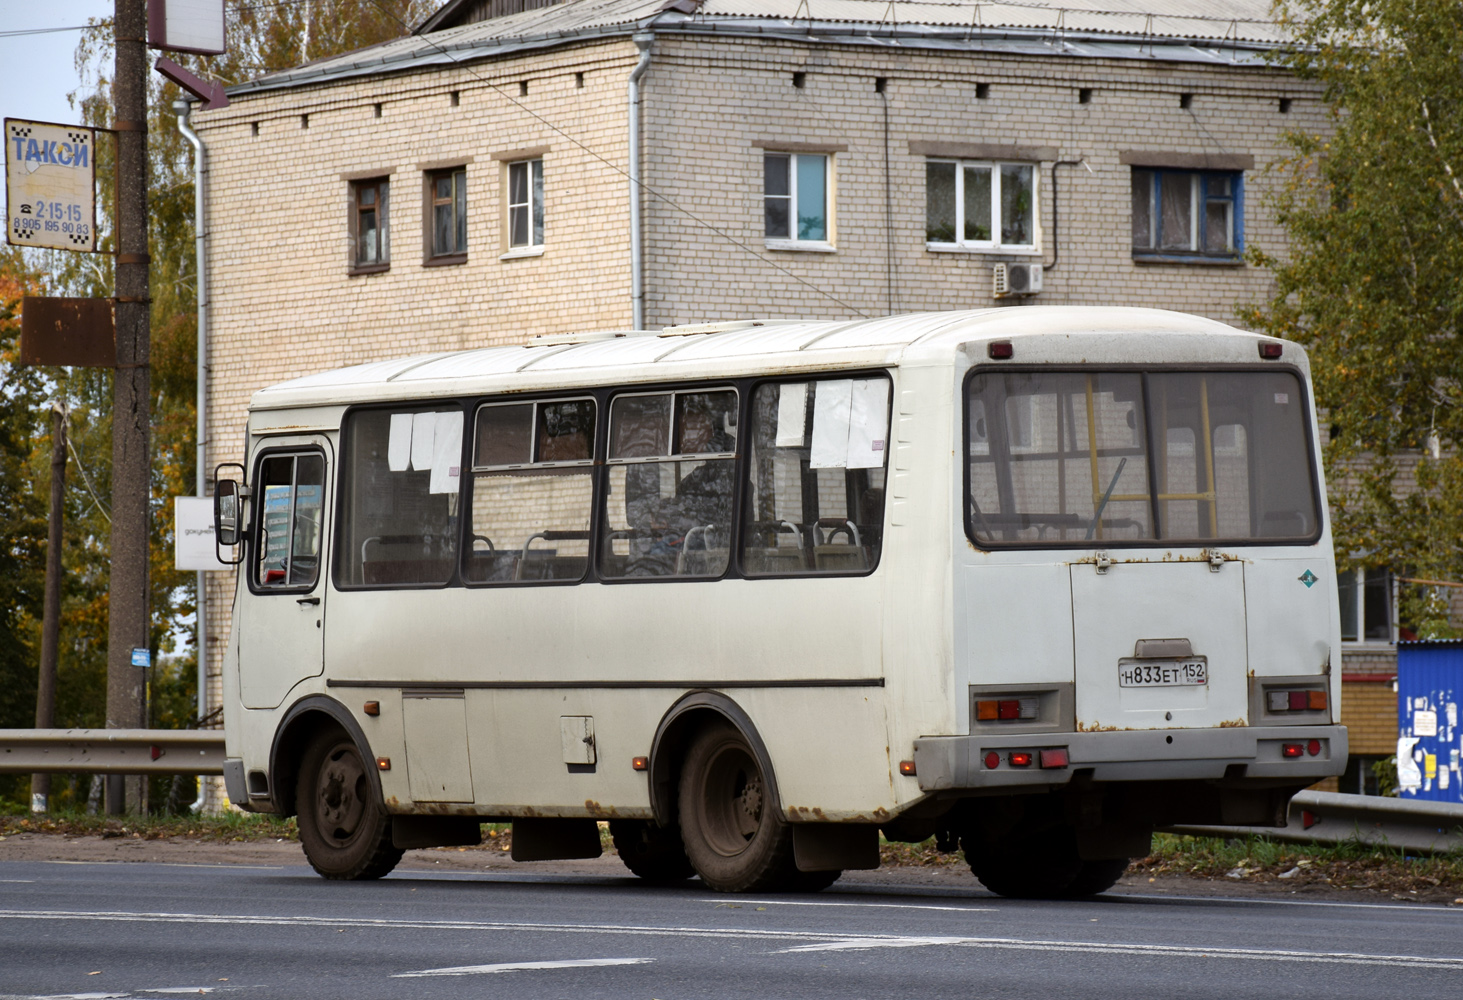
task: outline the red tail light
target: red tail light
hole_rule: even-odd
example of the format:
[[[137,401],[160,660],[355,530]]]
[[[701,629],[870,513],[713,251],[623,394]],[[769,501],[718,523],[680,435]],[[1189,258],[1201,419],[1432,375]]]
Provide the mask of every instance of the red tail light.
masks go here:
[[[1000,762],[1000,754],[992,750],[985,755],[984,762],[987,769],[998,769]]]
[[[1259,345],[1259,354],[1262,359],[1278,359],[1282,356],[1283,344],[1276,342],[1261,342]]]
[[[1283,743],[1281,749],[1283,757],[1288,759],[1299,758],[1303,756],[1304,752],[1304,748],[1302,744],[1298,743]]]
[[[1288,707],[1290,711],[1303,711],[1307,709],[1309,703],[1308,692],[1304,691],[1290,691],[1288,694]]]
[[[1039,757],[1040,767],[1044,769],[1059,769],[1069,767],[1069,757],[1067,748],[1055,748],[1039,750]]]
[[[1307,752],[1312,756],[1317,756],[1321,751],[1322,745],[1320,740],[1312,739],[1307,743]]]
[[[1025,751],[1011,751],[1008,756],[1008,762],[1013,767],[1029,767],[1033,761],[1033,753]]]

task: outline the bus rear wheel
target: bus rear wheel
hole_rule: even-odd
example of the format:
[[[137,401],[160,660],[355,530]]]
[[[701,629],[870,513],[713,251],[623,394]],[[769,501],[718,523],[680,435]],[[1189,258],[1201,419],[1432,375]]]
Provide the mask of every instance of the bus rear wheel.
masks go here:
[[[679,785],[679,813],[682,842],[691,865],[709,888],[725,892],[770,891],[801,888],[794,862],[791,830],[768,802],[766,779],[748,742],[732,725],[721,723],[706,727],[693,741],[684,760]]]
[[[633,874],[646,881],[659,884],[668,884],[688,880],[696,873],[686,855],[678,830],[674,827],[662,827],[652,822],[636,820],[610,820],[609,827],[616,850],[622,861]]]
[[[376,800],[361,753],[352,738],[339,731],[318,737],[303,756],[297,782],[296,797],[298,832],[304,852],[315,872],[328,879],[351,880],[377,879],[389,873],[403,856],[403,850],[393,846],[390,817]]]

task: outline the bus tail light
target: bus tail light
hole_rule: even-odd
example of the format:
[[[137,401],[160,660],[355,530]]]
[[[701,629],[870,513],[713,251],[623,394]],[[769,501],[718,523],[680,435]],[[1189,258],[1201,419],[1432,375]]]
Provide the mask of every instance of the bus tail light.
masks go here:
[[[1269,713],[1301,712],[1308,711],[1325,711],[1330,704],[1327,690],[1301,689],[1269,689],[1266,693],[1266,708]]]
[[[1282,358],[1283,346],[1280,342],[1261,342],[1259,345],[1259,356],[1263,359],[1272,360]]]
[[[1311,739],[1307,745],[1307,751],[1310,756],[1317,756],[1321,752],[1322,746],[1321,741],[1317,739]]]
[[[1000,754],[994,751],[990,751],[985,755],[984,762],[987,769],[998,769],[1000,762]]]
[[[1008,761],[1011,767],[1029,767],[1033,761],[1033,754],[1028,751],[1013,751],[1008,754]]]
[[[1044,769],[1061,769],[1069,766],[1069,757],[1067,748],[1056,748],[1039,750],[1039,766]]]
[[[632,756],[632,769],[641,772],[648,770],[648,757],[642,756]]]
[[[1014,699],[984,700],[976,702],[976,717],[978,721],[1030,721],[1038,718],[1040,700],[1035,697]]]
[[[904,776],[917,776],[916,763],[912,760],[906,760],[899,763],[899,773]]]
[[[1283,743],[1281,748],[1282,756],[1288,759],[1293,759],[1302,757],[1304,753],[1304,748],[1302,744],[1298,743]]]

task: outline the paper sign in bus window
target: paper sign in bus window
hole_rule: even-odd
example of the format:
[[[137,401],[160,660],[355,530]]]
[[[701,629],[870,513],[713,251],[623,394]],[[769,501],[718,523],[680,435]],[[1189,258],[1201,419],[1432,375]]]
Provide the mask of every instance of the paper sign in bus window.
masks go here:
[[[434,451],[437,415],[435,412],[413,414],[413,423],[411,453],[411,466],[413,471],[427,471],[432,468]]]
[[[808,383],[784,383],[779,388],[779,397],[776,438],[775,443],[776,447],[802,447],[806,434],[806,408]]]
[[[810,468],[878,468],[884,465],[889,421],[887,383],[881,379],[868,380],[841,380],[817,383],[814,404],[813,438]]]
[[[429,494],[457,493],[459,482],[462,440],[462,419],[460,414],[453,412],[441,412],[436,414]]]
[[[871,380],[866,379],[852,381],[847,468],[880,468],[884,463],[889,419],[888,408],[888,385],[883,379]]]
[[[391,472],[407,472],[410,465],[414,415],[410,413],[392,413],[390,419],[390,427],[388,445],[388,465]]]
[[[818,382],[815,393],[810,468],[847,468],[849,424],[851,416],[852,380]]]

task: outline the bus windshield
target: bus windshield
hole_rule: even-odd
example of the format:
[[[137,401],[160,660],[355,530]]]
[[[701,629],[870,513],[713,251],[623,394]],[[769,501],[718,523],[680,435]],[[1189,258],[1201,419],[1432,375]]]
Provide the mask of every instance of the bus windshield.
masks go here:
[[[966,396],[968,459],[966,518],[969,535],[978,545],[1111,545],[1178,542],[1310,541],[1319,527],[1314,464],[1308,444],[1307,409],[1300,379],[1291,371],[1214,370],[1210,371],[980,370],[968,378]]]

